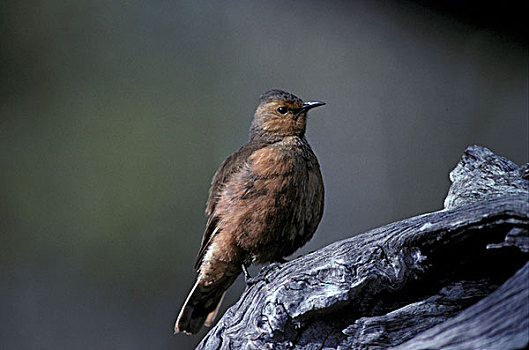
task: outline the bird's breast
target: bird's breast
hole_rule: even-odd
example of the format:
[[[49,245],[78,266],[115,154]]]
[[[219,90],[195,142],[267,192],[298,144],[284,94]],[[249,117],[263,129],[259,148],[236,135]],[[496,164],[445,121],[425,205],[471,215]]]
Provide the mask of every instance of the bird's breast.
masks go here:
[[[250,157],[248,170],[251,174],[247,177],[249,194],[254,194],[259,197],[248,201],[248,205],[255,200],[258,207],[266,208],[254,222],[261,222],[260,230],[245,232],[246,237],[252,237],[257,246],[275,248],[255,251],[256,260],[273,260],[279,256],[289,255],[297,248],[305,243],[312,235],[320,219],[323,205],[323,185],[319,168],[317,161],[308,144],[300,146],[296,143],[269,146],[254,152]]]
[[[260,262],[277,260],[282,257],[289,255],[311,238],[321,218],[323,207],[323,185],[318,163],[308,144],[299,139],[293,139],[286,142],[272,144],[254,151],[247,159],[244,166],[236,173],[232,175],[222,191],[215,211],[219,218],[219,237],[224,235],[226,240],[233,240],[237,246]]]
[[[249,158],[252,175],[257,179],[271,179],[275,177],[286,176],[290,175],[295,171],[296,161],[296,153],[272,147],[267,147],[254,152]]]

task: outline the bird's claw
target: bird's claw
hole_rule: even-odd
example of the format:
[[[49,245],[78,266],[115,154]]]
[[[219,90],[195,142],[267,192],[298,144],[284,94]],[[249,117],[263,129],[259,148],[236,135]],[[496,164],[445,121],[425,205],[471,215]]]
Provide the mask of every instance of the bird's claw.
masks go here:
[[[288,262],[285,260],[281,261],[283,262],[274,262],[268,265],[264,266],[256,277],[251,277],[248,273],[248,276],[245,272],[245,281],[247,285],[247,286],[251,286],[259,282],[264,281],[265,283],[269,283],[270,281],[267,277],[268,273],[280,267],[284,262]]]

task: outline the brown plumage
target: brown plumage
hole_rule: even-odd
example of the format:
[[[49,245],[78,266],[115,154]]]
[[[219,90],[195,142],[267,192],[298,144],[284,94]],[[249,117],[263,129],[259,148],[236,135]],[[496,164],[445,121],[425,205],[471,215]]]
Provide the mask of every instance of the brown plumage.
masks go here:
[[[279,90],[270,90],[261,96],[251,125],[249,142],[225,160],[217,171],[213,179],[206,210],[208,218],[200,250],[195,263],[198,274],[197,280],[177,319],[174,330],[190,334],[198,332],[204,324],[210,326],[217,312],[224,293],[242,271],[253,262],[262,263],[280,261],[305,244],[313,235],[322,217],[324,198],[324,187],[317,159],[305,138],[306,118],[309,109],[323,105],[323,102],[304,102],[292,94]]]

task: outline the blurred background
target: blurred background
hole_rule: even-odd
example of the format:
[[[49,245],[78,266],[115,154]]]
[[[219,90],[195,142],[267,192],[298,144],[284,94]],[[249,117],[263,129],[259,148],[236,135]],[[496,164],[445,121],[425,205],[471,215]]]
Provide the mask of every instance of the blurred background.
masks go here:
[[[527,7],[518,3],[484,5],[476,1],[445,1],[442,6],[433,1],[184,1],[53,1],[2,1],[0,28],[0,270],[2,274],[0,340],[2,349],[183,349],[194,347],[206,332],[193,337],[171,334],[174,320],[195,279],[193,265],[206,220],[203,213],[211,178],[222,160],[246,142],[250,121],[260,93],[272,88],[282,88],[308,100],[326,100],[327,105],[311,112],[307,137],[320,161],[326,187],[326,211],[315,237],[293,257],[399,219],[441,209],[449,184],[448,176],[469,144],[481,144],[519,164],[528,161],[528,43],[524,33]],[[245,289],[241,277],[228,292],[221,314]]]

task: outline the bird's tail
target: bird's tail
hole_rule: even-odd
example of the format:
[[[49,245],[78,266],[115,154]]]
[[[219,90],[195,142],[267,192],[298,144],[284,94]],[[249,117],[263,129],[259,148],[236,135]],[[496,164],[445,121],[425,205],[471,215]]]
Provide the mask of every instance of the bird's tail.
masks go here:
[[[195,334],[201,329],[203,325],[210,326],[214,320],[219,310],[225,292],[234,281],[240,272],[240,268],[238,273],[225,273],[219,278],[213,281],[202,278],[202,274],[199,274],[197,281],[188,296],[177,318],[174,328],[175,333]]]

